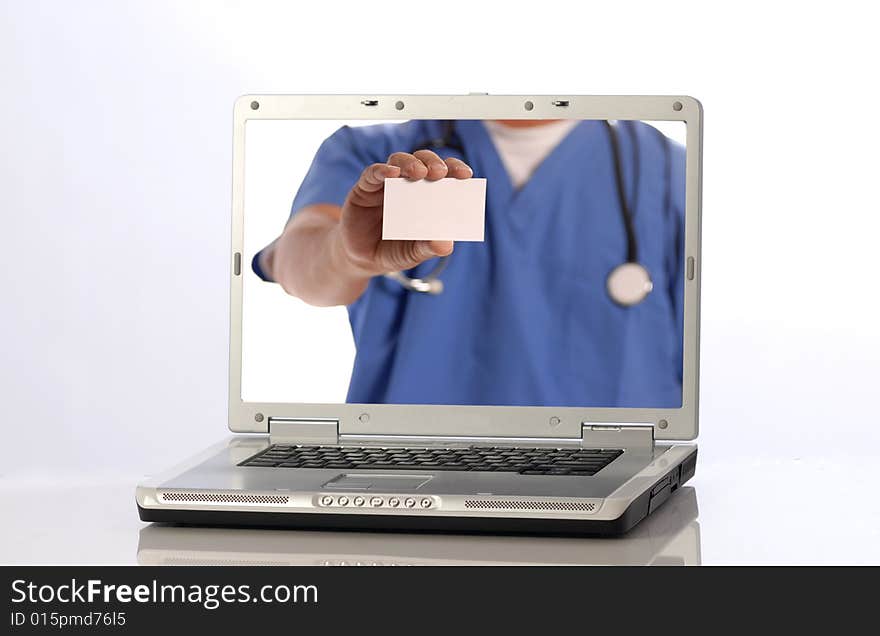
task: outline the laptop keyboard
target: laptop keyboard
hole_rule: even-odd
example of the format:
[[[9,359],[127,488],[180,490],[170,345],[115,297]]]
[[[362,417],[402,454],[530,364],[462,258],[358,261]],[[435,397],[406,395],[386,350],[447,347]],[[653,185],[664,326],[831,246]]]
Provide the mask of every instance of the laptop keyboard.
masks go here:
[[[526,475],[593,476],[622,454],[622,450],[567,448],[528,448],[472,446],[465,448],[427,448],[281,445],[275,444],[239,464],[251,467],[333,469],[376,470],[406,470],[508,472]]]

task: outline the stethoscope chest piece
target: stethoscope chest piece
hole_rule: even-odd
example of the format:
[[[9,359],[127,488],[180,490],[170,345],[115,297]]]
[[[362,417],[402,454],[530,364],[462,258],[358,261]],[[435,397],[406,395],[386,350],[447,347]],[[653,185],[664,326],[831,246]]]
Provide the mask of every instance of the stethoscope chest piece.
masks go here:
[[[608,276],[606,284],[609,296],[616,304],[626,307],[634,306],[642,302],[653,289],[653,285],[650,275],[645,267],[636,262],[626,262],[614,268]]]

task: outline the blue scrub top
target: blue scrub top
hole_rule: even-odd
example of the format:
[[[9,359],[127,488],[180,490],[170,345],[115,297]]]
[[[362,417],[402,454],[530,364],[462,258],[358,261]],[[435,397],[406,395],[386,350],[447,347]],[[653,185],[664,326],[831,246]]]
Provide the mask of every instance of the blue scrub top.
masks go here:
[[[677,407],[681,406],[685,171],[685,150],[645,123],[623,122],[619,134],[625,186],[634,215],[640,262],[650,271],[655,288],[641,304],[628,308],[617,306],[606,293],[607,274],[626,259],[626,235],[620,212],[609,135],[601,121],[581,121],[545,159],[522,189],[515,190],[483,123],[474,119],[454,122],[454,138],[464,150],[434,149],[442,156],[460,156],[487,185],[485,243],[458,242],[443,274],[444,292],[436,296],[407,291],[397,283],[378,276],[348,309],[356,350],[347,401],[354,403],[384,403],[604,407]],[[441,136],[443,123],[433,120],[339,129],[321,145],[292,205],[292,213],[317,202],[340,205],[366,165],[385,161],[393,151],[411,152]],[[407,274],[426,276],[437,261],[428,261]],[[638,160],[638,188],[636,193],[635,156]]]

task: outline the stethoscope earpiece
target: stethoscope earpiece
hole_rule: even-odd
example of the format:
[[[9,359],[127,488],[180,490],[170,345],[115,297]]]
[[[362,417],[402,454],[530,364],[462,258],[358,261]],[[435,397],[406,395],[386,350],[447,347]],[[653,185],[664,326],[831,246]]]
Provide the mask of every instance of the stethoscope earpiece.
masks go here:
[[[653,284],[647,269],[638,263],[628,262],[615,267],[608,276],[606,282],[607,291],[612,301],[623,307],[630,307],[641,303],[653,289]]]

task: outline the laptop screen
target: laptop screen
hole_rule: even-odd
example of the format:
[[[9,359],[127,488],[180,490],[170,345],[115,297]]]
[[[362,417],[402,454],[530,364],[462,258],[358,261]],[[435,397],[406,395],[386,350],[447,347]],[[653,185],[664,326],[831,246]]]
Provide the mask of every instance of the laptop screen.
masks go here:
[[[682,405],[685,173],[684,122],[570,120],[413,120],[409,121],[249,120],[245,126],[244,213],[241,398],[246,402],[677,408]]]

